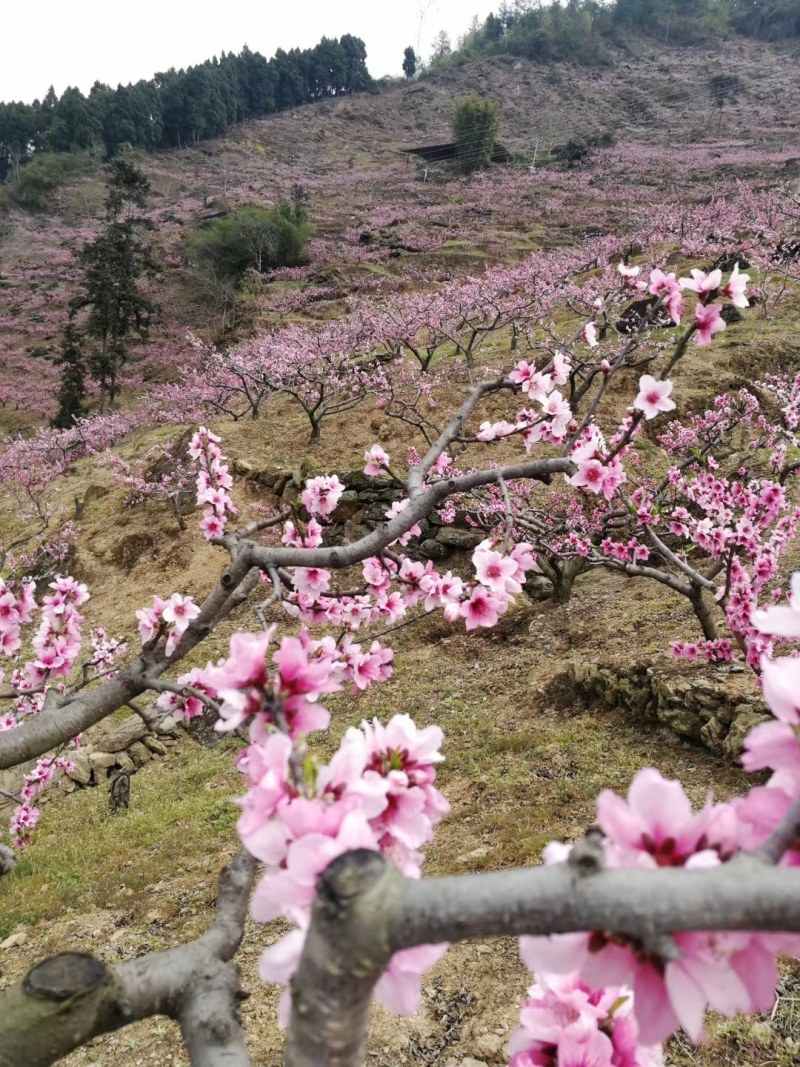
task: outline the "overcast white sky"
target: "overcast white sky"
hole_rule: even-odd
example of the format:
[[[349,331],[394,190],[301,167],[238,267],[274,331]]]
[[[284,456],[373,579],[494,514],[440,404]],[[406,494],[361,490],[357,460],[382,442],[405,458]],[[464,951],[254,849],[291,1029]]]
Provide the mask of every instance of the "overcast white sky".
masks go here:
[[[444,28],[454,41],[476,13],[481,19],[500,6],[500,0],[261,0],[77,0],[15,0],[0,4],[0,101],[41,99],[51,83],[59,95],[70,84],[87,92],[96,80],[115,85],[153,76],[155,72],[194,64],[223,51],[239,51],[244,44],[270,57],[277,48],[310,47],[322,37],[352,33],[366,41],[369,71],[375,76],[400,73],[404,46],[412,45],[423,58],[430,54],[432,38]]]

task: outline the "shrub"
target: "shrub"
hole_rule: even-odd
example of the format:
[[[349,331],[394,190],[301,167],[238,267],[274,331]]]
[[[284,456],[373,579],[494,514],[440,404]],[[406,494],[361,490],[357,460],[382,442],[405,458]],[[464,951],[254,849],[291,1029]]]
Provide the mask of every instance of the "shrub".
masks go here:
[[[302,200],[296,196],[293,202],[281,202],[272,210],[253,205],[246,205],[203,227],[190,236],[187,242],[187,257],[195,273],[204,281],[212,280],[237,289],[248,270],[263,273],[274,268],[298,265],[304,261],[309,230]]]
[[[476,96],[471,96],[456,102],[454,113],[454,132],[458,147],[458,159],[460,167],[466,174],[489,166],[498,131],[500,119],[499,108],[496,102],[482,99]]]
[[[61,153],[46,153],[38,155],[31,163],[21,169],[19,177],[10,189],[10,195],[19,207],[32,212],[45,212],[53,209],[56,192],[66,179],[78,169],[80,162],[75,156]]]

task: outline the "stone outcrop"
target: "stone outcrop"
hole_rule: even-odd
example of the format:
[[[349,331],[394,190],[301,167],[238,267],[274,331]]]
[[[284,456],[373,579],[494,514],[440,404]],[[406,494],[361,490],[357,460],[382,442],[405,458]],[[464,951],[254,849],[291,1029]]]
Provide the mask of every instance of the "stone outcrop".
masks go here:
[[[701,667],[649,662],[618,666],[573,662],[555,676],[551,684],[550,695],[556,704],[574,706],[577,698],[586,707],[618,708],[643,719],[663,723],[681,737],[694,741],[734,762],[739,762],[745,735],[755,726],[772,718],[753,686],[744,685],[742,675],[728,671],[702,673]]]
[[[73,792],[78,789],[104,785],[117,769],[132,773],[149,761],[166,756],[177,744],[178,726],[171,717],[162,720],[158,736],[149,731],[147,726],[138,715],[132,714],[121,720],[103,723],[87,733],[83,747],[68,753],[74,765],[71,771],[56,778],[53,783],[61,792]],[[0,773],[0,788],[11,794],[18,794],[24,783],[24,775],[34,767],[35,760],[23,766]],[[0,795],[0,819],[7,818],[15,802]],[[37,803],[46,802],[51,798],[52,786],[37,799]]]

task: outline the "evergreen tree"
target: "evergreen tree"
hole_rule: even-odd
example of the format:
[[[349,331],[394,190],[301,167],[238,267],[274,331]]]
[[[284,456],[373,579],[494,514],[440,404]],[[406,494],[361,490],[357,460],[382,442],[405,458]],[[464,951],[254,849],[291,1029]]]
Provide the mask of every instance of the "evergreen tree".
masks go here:
[[[441,30],[434,39],[431,60],[434,63],[439,62],[447,58],[452,53],[452,48],[449,36],[445,30]]]
[[[62,337],[61,350],[54,363],[62,368],[62,373],[58,396],[58,410],[51,424],[54,428],[63,429],[70,428],[83,413],[83,402],[86,394],[85,377],[86,369],[83,357],[81,338],[75,320],[75,310],[71,309]]]
[[[124,156],[110,162],[104,229],[95,241],[85,246],[78,258],[84,271],[83,293],[74,303],[74,309],[88,307],[87,332],[99,342],[99,347],[91,356],[91,370],[100,382],[104,402],[113,405],[118,392],[118,374],[127,358],[129,341],[133,333],[145,340],[155,306],[141,288],[142,279],[154,274],[156,268],[143,236],[154,228],[148,219],[136,213],[136,209],[144,208],[149,191],[149,183],[142,173]]]
[[[416,72],[417,66],[417,56],[412,46],[407,46],[404,51],[402,69],[404,74],[407,79],[413,78]]]

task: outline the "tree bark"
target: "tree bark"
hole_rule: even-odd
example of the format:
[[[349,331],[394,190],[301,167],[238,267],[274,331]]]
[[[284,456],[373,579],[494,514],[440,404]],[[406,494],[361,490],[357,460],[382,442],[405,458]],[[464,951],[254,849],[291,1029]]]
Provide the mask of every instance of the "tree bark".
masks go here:
[[[179,1021],[193,1067],[250,1067],[236,1008],[241,997],[238,969],[228,962],[239,948],[255,867],[255,860],[243,850],[221,876],[217,912],[214,923],[201,938],[180,947],[111,966],[83,953],[63,953],[45,960],[0,995],[0,1067],[49,1067],[96,1036],[161,1013]]]

